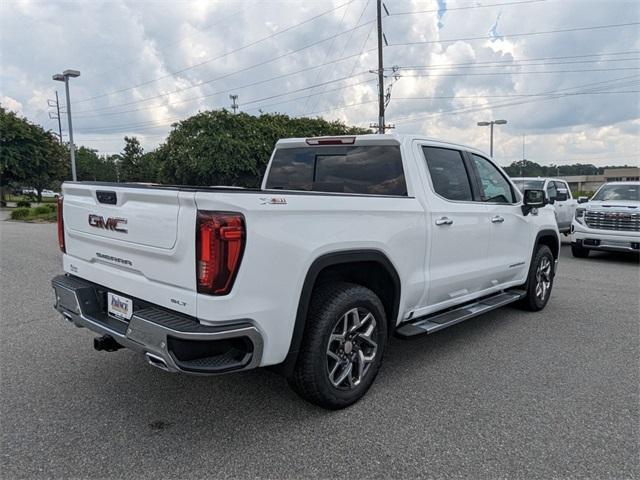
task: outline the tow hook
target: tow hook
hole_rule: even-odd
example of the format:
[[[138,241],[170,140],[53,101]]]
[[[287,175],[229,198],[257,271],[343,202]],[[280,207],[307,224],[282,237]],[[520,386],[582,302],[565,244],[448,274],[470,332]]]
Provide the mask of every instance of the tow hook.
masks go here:
[[[116,351],[124,347],[117,342],[116,342],[114,338],[109,335],[102,335],[104,336],[94,338],[94,349],[98,351],[104,351],[111,352]]]

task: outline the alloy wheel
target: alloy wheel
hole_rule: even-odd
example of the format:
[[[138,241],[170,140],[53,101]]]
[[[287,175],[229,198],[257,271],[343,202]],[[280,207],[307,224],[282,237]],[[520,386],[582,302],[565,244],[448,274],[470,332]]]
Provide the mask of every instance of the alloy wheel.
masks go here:
[[[547,256],[543,256],[540,261],[537,267],[536,272],[536,286],[535,291],[536,297],[543,301],[545,300],[550,290],[551,284],[551,261]]]
[[[353,308],[337,320],[331,333],[326,350],[326,360],[328,377],[332,385],[337,388],[349,390],[358,386],[367,374],[376,357],[378,346],[376,341],[378,330],[376,319],[371,312],[363,308]]]

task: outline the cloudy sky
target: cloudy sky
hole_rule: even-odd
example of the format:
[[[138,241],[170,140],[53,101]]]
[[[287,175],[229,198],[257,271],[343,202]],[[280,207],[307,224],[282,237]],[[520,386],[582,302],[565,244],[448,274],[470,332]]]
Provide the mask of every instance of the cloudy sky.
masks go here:
[[[377,67],[375,16],[375,0],[326,0],[124,1],[0,0],[0,104],[56,132],[57,122],[49,118],[48,99],[55,98],[56,88],[64,105],[64,84],[52,81],[50,76],[65,69],[81,70],[81,77],[72,80],[71,89],[75,142],[109,154],[121,151],[123,135],[137,135],[147,150],[162,142],[173,123],[201,110],[230,107],[229,94],[237,94],[240,110],[250,113],[281,112],[296,116],[320,116],[366,127],[377,118],[376,76],[369,71]],[[526,134],[526,158],[542,163],[638,164],[640,160],[640,2],[634,0],[387,0],[384,19],[386,82],[392,86],[386,121],[395,124],[397,132],[417,133],[489,149],[489,128],[475,126],[478,121],[506,118],[508,125],[496,127],[494,156],[503,166],[522,157],[522,137]]]

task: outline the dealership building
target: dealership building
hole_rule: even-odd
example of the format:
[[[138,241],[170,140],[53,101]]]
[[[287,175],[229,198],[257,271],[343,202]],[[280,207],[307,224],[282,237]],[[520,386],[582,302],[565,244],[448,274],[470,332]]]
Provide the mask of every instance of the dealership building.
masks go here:
[[[567,182],[572,191],[593,192],[599,188],[603,183],[617,181],[640,181],[640,167],[626,167],[628,168],[605,169],[603,175],[584,175],[562,176],[561,178]]]

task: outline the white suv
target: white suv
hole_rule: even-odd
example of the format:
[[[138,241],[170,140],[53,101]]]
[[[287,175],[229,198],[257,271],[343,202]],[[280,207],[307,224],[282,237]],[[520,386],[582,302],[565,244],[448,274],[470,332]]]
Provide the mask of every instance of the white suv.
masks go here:
[[[635,182],[615,182],[607,183],[600,187],[591,199],[581,198],[582,205],[576,210],[571,229],[572,253],[575,257],[586,258],[591,250],[630,252],[640,253],[640,182]]]

